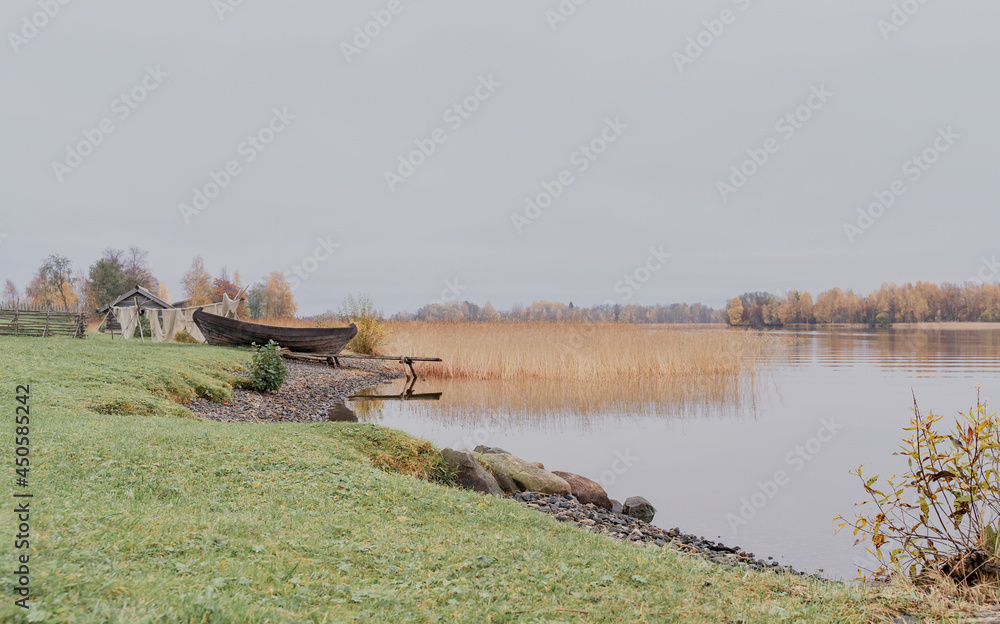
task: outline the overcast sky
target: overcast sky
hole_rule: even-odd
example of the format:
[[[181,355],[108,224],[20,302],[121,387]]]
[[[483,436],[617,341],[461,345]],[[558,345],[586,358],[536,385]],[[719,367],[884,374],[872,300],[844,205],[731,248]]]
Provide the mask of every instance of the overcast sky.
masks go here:
[[[296,298],[304,315],[336,307],[347,292],[369,291],[384,311],[413,310],[445,295],[503,307],[545,299],[589,305],[610,301],[645,304],[700,301],[716,306],[744,291],[848,287],[867,292],[885,281],[966,281],[1000,250],[998,200],[1000,5],[994,1],[838,0],[706,0],[561,3],[557,0],[506,0],[493,2],[261,0],[135,1],[4,0],[0,13],[4,49],[0,53],[0,274],[23,289],[45,256],[58,252],[85,268],[108,246],[148,248],[152,269],[179,300],[181,276],[198,253],[214,274],[224,265],[250,280],[300,267]],[[878,192],[889,208],[870,207]]]

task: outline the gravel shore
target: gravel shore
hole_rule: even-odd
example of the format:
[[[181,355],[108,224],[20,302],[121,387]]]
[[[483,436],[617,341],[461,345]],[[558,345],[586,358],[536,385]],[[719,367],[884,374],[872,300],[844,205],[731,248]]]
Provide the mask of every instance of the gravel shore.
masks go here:
[[[574,497],[552,496],[535,493],[523,492],[513,495],[513,499],[533,509],[555,516],[556,520],[574,523],[585,530],[606,535],[618,540],[653,546],[671,547],[682,552],[699,555],[714,563],[731,566],[743,566],[763,570],[771,570],[782,573],[805,576],[789,566],[782,566],[778,562],[756,559],[754,554],[745,552],[736,547],[730,547],[698,537],[681,533],[679,529],[665,530],[626,515],[611,513],[592,504],[582,505]]]
[[[404,376],[401,366],[397,362],[367,361],[358,360],[346,367],[334,368],[328,365],[285,361],[290,373],[281,389],[273,393],[260,393],[238,389],[233,391],[233,401],[227,405],[205,400],[198,400],[190,404],[189,409],[198,417],[221,422],[319,422],[328,420],[327,411],[357,391]]]

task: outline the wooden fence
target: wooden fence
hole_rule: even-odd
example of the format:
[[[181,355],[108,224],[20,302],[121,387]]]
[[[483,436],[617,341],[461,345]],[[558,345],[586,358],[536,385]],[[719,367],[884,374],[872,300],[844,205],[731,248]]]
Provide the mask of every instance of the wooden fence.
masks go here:
[[[78,311],[58,310],[34,310],[12,307],[10,308],[0,308],[0,336],[46,337],[57,336],[84,338],[86,334],[87,314]]]

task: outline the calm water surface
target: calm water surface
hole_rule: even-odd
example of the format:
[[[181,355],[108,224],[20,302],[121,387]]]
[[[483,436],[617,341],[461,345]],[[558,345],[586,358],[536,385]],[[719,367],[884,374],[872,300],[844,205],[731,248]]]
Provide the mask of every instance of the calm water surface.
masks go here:
[[[821,570],[833,578],[853,578],[866,556],[849,532],[835,536],[832,518],[839,513],[849,514],[864,494],[851,471],[866,462],[866,472],[887,474],[906,470],[901,458],[893,457],[911,415],[913,391],[922,410],[951,415],[975,405],[977,383],[985,398],[1000,396],[1000,329],[911,329],[875,331],[841,329],[779,332],[794,344],[768,357],[754,381],[723,381],[704,388],[681,387],[668,381],[629,388],[598,384],[525,384],[418,382],[409,400],[355,400],[350,405],[362,420],[401,429],[447,447],[470,448],[478,444],[497,446],[552,469],[573,472],[601,481],[614,499],[642,494],[659,510],[654,524],[704,536],[813,572]],[[406,395],[402,381],[372,389],[368,394]]]

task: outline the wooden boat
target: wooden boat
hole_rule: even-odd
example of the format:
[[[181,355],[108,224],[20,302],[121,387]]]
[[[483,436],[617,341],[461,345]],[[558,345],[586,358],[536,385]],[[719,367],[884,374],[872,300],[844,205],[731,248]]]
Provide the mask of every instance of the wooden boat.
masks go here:
[[[263,345],[273,340],[281,346],[294,352],[337,355],[357,333],[357,327],[353,324],[344,328],[297,328],[270,326],[241,321],[205,312],[200,309],[195,311],[192,317],[195,323],[204,335],[208,344],[226,346],[249,346],[253,343]]]

